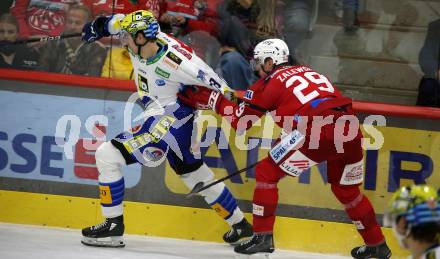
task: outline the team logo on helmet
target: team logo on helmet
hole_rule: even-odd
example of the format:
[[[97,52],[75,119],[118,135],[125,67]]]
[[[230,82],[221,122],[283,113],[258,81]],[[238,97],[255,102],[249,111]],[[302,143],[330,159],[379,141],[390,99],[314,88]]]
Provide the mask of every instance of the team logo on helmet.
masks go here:
[[[257,45],[254,49],[254,59],[257,64],[261,65],[265,62],[267,58],[271,58],[275,65],[281,64],[287,62],[288,62],[289,52],[288,46],[283,40],[279,39],[267,39],[257,44]]]
[[[159,25],[152,12],[141,10],[140,11],[136,11],[127,15],[121,22],[121,29],[125,31],[134,36],[140,31],[144,34],[146,38],[155,38],[159,30]]]

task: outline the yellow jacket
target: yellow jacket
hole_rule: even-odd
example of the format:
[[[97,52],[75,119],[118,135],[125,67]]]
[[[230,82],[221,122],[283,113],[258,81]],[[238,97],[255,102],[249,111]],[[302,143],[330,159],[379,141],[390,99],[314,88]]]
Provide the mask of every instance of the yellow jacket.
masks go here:
[[[108,53],[102,69],[101,76],[104,77],[108,77],[118,79],[133,79],[133,69],[129,55],[127,49],[123,48],[119,48],[113,47]],[[110,58],[111,60],[111,67],[110,64]]]

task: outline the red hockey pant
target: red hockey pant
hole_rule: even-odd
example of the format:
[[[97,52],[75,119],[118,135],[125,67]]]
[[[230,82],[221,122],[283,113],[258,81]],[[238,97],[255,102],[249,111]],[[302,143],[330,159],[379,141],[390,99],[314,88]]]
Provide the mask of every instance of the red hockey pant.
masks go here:
[[[306,148],[307,144],[297,150],[315,162],[327,161],[327,177],[333,193],[338,200],[344,207],[347,214],[355,225],[358,231],[367,245],[374,245],[384,242],[384,237],[375,217],[375,213],[373,208],[367,197],[362,194],[359,189],[360,184],[342,185],[341,180],[346,165],[352,164],[361,161],[363,156],[361,146],[361,133],[353,140],[344,144],[345,153],[337,153],[331,140],[332,130],[331,124],[327,129],[323,129],[322,141],[319,149],[310,150]],[[280,179],[287,175],[269,156],[256,166],[256,187],[254,191],[253,202],[253,217],[254,231],[257,233],[269,233],[273,231],[275,217],[275,213],[278,202],[278,190],[277,185]]]

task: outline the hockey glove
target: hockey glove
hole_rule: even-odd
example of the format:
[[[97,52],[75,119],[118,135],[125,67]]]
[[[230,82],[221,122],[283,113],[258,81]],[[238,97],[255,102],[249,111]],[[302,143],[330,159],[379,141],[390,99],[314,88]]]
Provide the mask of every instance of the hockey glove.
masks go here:
[[[82,31],[83,33],[82,40],[88,42],[86,43],[90,43],[100,39],[103,37],[107,37],[111,35],[110,34],[107,27],[108,22],[111,18],[111,16],[108,17],[104,16],[100,16],[93,21],[85,24]]]
[[[211,109],[216,111],[219,98],[223,98],[220,92],[214,91],[205,87],[199,86],[195,88],[187,88],[182,92],[178,93],[179,100],[183,103],[193,108],[203,110],[207,110]]]

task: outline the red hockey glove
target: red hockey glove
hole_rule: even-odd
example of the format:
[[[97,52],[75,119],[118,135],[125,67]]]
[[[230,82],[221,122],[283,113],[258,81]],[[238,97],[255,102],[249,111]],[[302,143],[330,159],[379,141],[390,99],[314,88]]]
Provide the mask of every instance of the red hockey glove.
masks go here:
[[[196,88],[187,88],[182,92],[184,93],[180,92],[176,95],[178,95],[180,101],[185,104],[196,109],[207,110],[211,109],[216,111],[219,97],[221,96],[221,93],[201,86],[197,86]]]

